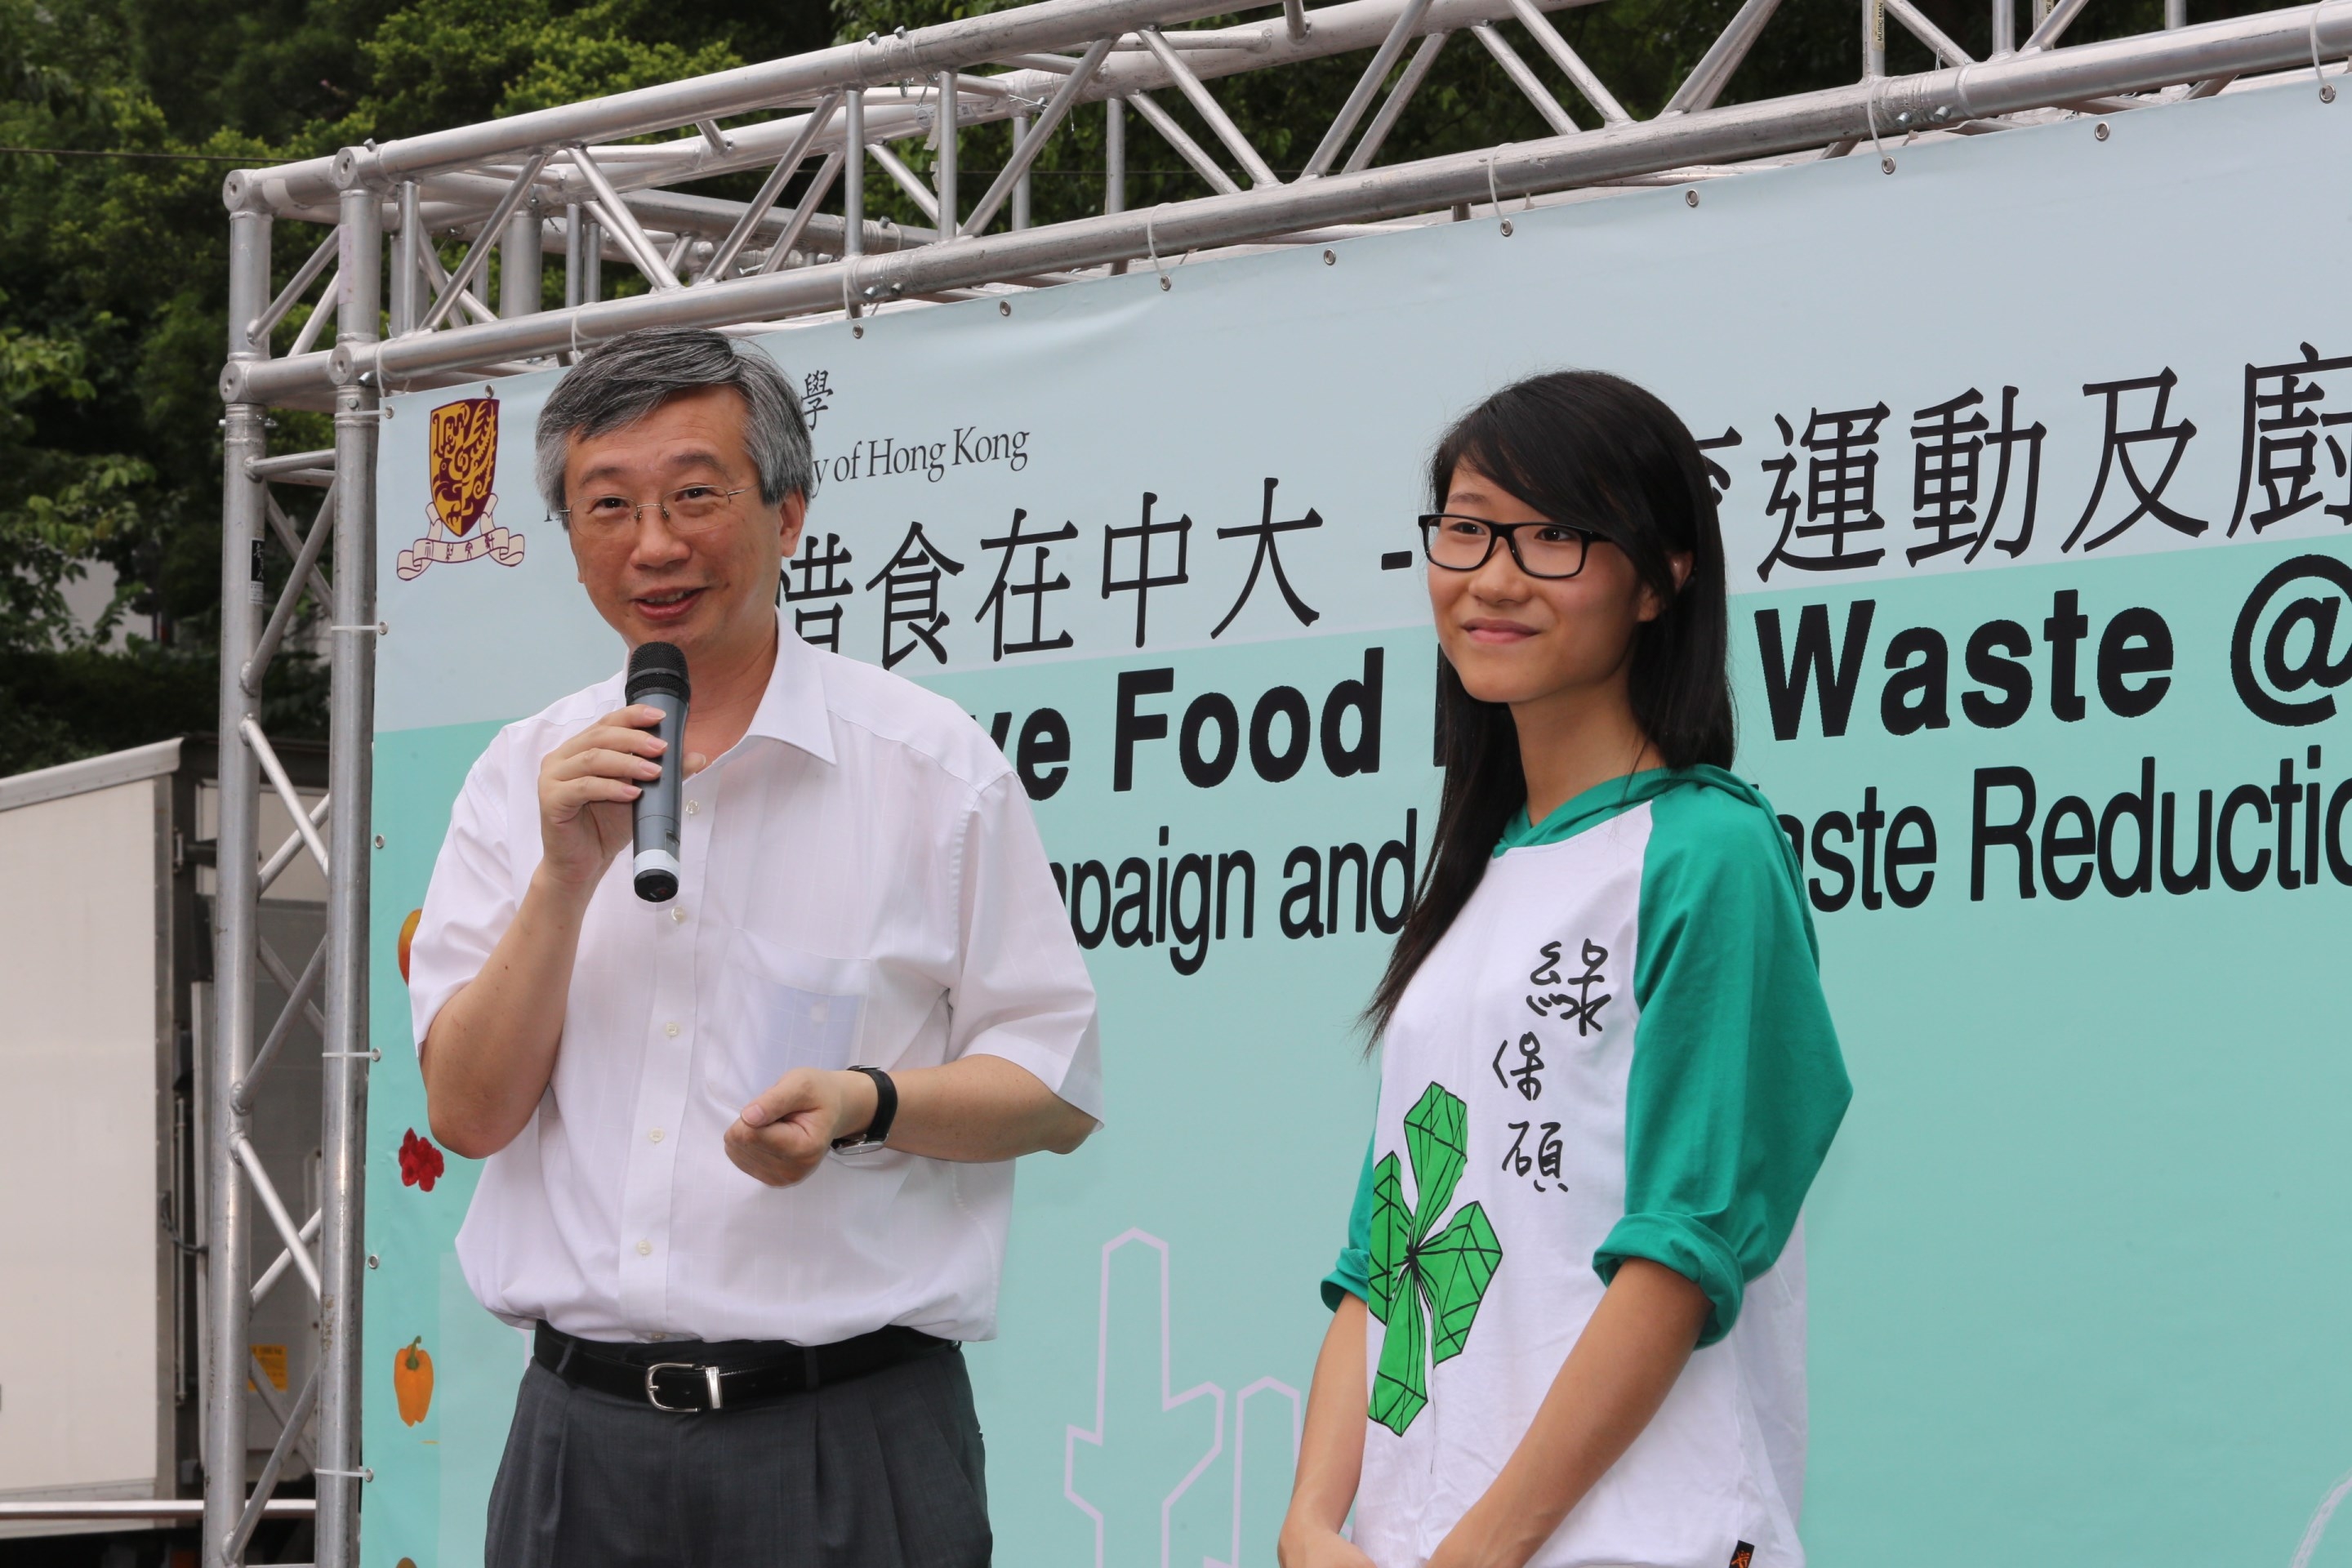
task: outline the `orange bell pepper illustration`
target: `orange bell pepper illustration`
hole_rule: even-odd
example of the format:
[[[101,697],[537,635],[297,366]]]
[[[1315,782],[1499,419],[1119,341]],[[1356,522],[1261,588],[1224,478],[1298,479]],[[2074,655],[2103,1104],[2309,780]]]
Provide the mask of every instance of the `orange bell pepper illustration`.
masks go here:
[[[404,1424],[414,1426],[425,1420],[430,1404],[434,1384],[433,1363],[429,1353],[423,1350],[421,1337],[396,1352],[394,1382],[399,1414]]]
[[[410,911],[402,923],[397,938],[396,950],[397,964],[404,984],[409,980],[412,942],[421,921],[421,908]]]

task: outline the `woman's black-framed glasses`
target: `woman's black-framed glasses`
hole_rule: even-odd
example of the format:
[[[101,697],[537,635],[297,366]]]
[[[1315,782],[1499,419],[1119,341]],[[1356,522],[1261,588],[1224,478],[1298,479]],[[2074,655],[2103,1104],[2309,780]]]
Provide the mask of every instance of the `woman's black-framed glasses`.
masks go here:
[[[1546,521],[1500,523],[1457,514],[1424,514],[1418,518],[1426,560],[1442,570],[1475,572],[1490,559],[1498,541],[1505,544],[1520,571],[1531,577],[1554,580],[1574,578],[1584,569],[1589,543],[1600,534],[1575,525]]]
[[[725,489],[705,482],[682,486],[650,502],[635,502],[617,495],[595,497],[581,507],[556,510],[551,515],[563,525],[594,542],[634,532],[643,510],[649,507],[657,509],[673,535],[690,536],[709,531],[725,521],[733,511],[733,499],[753,488],[749,486]]]

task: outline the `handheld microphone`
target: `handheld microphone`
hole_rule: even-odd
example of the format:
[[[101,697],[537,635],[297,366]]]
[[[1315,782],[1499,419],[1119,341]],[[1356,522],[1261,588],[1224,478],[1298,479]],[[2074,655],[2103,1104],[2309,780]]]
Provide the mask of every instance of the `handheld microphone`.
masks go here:
[[[627,703],[658,708],[664,716],[653,731],[668,743],[659,760],[659,778],[645,784],[634,803],[634,888],[640,899],[656,903],[675,898],[679,887],[679,827],[684,758],[683,734],[690,700],[687,661],[678,647],[665,642],[649,642],[635,648],[629,661],[625,690]]]

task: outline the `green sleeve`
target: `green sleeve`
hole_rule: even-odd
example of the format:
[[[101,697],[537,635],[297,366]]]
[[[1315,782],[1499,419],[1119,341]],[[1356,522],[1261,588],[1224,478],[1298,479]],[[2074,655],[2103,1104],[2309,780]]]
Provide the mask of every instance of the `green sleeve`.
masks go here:
[[[1634,992],[1639,1012],[1626,1105],[1626,1212],[1595,1255],[1594,1267],[1606,1282],[1625,1258],[1648,1258],[1699,1283],[1713,1306],[1699,1344],[1718,1341],[1737,1321],[1745,1286],[1777,1261],[1852,1096],[1819,976],[1817,949],[1789,844],[1761,795],[1707,784],[1675,789],[1653,801],[1653,832],[1643,871]]]
[[[1330,1273],[1322,1280],[1321,1289],[1326,1306],[1336,1311],[1344,1294],[1361,1300],[1368,1299],[1371,1215],[1373,1209],[1373,1144],[1375,1138],[1369,1138],[1359,1184],[1349,1215],[1347,1239]]]

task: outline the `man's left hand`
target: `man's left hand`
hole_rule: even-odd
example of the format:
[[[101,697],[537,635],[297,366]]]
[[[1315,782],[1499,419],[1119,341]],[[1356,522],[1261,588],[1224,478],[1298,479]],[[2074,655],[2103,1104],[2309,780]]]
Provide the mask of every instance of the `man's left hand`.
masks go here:
[[[824,1158],[835,1140],[856,1133],[872,1121],[877,1093],[870,1078],[859,1072],[794,1068],[750,1103],[724,1136],[726,1152],[738,1167],[760,1182],[773,1186],[792,1186],[804,1180]]]

